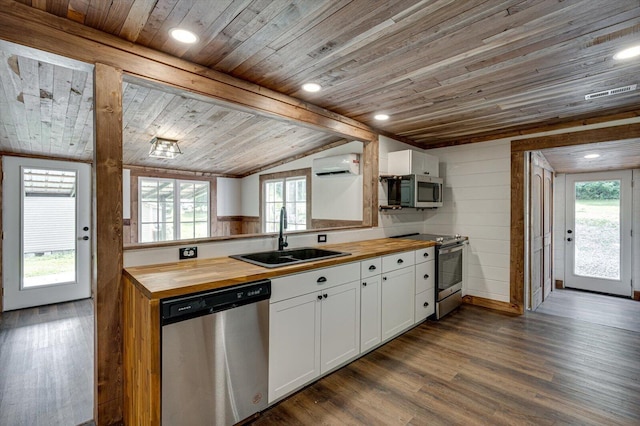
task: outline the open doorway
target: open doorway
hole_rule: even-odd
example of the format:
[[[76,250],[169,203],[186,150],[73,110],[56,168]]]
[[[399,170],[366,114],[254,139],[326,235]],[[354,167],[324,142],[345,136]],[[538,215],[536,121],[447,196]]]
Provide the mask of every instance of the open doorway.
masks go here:
[[[58,425],[81,424],[92,420],[94,401],[94,325],[95,309],[91,292],[91,207],[92,203],[91,166],[93,159],[93,66],[6,42],[0,42],[0,153],[3,176],[1,199],[2,211],[3,243],[0,247],[2,292],[0,302],[0,424],[39,424]]]
[[[536,308],[537,312],[580,319],[591,322],[625,328],[632,319],[640,317],[640,304],[629,299],[638,297],[638,285],[634,288],[633,284],[640,268],[636,253],[640,253],[638,238],[632,236],[632,228],[640,229],[640,193],[637,182],[640,177],[640,144],[635,140],[629,140],[547,148],[539,151],[554,169],[553,212],[554,227],[553,232],[553,267],[554,289],[549,298]],[[636,188],[631,184],[635,178]],[[533,232],[528,225],[527,232]]]

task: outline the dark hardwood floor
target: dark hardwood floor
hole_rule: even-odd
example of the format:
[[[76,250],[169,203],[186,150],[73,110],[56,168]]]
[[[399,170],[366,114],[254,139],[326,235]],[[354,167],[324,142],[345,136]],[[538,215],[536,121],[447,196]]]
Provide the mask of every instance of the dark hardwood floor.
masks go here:
[[[535,312],[576,319],[598,324],[640,332],[640,303],[631,299],[612,296],[571,289],[554,289],[549,296],[538,308]]]
[[[286,424],[291,425],[567,425],[639,425],[640,418],[640,336],[638,332],[533,312],[522,316],[514,316],[463,304],[460,310],[437,322],[428,321],[371,353],[313,384],[262,414],[254,425]]]
[[[94,313],[91,299],[2,313],[0,317],[0,425],[7,426],[38,425],[77,425],[93,419],[93,329]]]

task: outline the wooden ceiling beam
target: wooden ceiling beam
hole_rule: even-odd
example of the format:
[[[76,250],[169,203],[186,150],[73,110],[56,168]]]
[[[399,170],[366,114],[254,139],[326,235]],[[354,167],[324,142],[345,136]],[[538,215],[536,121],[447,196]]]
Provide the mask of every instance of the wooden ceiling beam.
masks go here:
[[[10,0],[0,0],[0,39],[93,64],[98,62],[116,67],[132,75],[191,91],[213,98],[222,103],[247,108],[262,115],[281,120],[293,120],[302,125],[359,140],[368,141],[376,138],[375,130],[360,122],[288,96],[181,59],[128,42],[119,38]]]

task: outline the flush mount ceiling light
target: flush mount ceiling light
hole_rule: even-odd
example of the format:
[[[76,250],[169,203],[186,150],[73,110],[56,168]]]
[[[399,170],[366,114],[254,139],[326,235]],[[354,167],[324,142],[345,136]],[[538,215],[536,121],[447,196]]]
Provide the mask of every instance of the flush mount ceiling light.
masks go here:
[[[317,92],[321,90],[321,85],[316,83],[306,83],[302,85],[302,89],[308,92]]]
[[[600,154],[592,153],[594,154],[588,154],[583,157],[586,159],[594,159],[600,157]]]
[[[197,35],[190,31],[184,29],[178,28],[173,28],[168,31],[171,37],[180,42],[188,44],[192,44],[198,41]]]
[[[178,141],[174,140],[164,139],[155,137],[150,141],[151,147],[149,153],[149,157],[158,158],[173,159],[178,155],[182,153],[178,145]]]
[[[620,51],[613,56],[613,59],[618,60],[620,60],[629,59],[640,55],[640,45],[637,45]]]
[[[381,113],[379,114],[374,115],[374,119],[380,121],[384,121],[389,119],[389,115]]]

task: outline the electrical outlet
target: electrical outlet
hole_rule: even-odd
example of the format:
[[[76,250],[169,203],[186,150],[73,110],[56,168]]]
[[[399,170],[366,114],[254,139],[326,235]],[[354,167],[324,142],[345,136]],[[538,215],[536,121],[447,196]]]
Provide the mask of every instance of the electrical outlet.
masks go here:
[[[195,247],[191,247],[179,248],[179,259],[190,259],[197,258],[197,247],[193,246]]]
[[[327,241],[327,234],[318,234],[317,238],[317,242],[320,243],[326,243]]]

